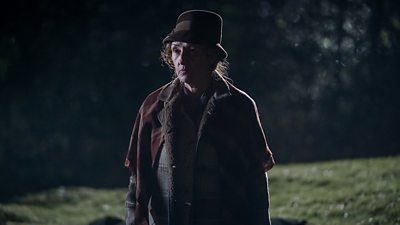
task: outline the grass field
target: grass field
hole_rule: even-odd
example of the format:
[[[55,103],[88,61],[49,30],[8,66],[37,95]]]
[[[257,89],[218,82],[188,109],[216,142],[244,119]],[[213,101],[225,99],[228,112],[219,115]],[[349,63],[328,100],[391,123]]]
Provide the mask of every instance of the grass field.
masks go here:
[[[336,161],[310,164],[299,164],[283,166],[278,166],[270,172],[271,215],[307,219],[311,224],[348,225],[400,225],[400,157],[393,157],[391,158],[377,158],[357,160]]]
[[[380,158],[348,160],[302,164],[279,165],[269,172],[271,203],[271,217],[286,217],[307,220],[309,224],[320,225],[362,225],[366,224],[377,225],[400,225],[400,157],[392,157],[388,158]],[[112,216],[123,218],[124,212],[123,206],[126,189],[96,189],[79,187],[60,188],[20,197],[11,203],[0,204],[0,225],[6,224],[10,225],[15,224],[84,225],[98,218],[106,216]]]

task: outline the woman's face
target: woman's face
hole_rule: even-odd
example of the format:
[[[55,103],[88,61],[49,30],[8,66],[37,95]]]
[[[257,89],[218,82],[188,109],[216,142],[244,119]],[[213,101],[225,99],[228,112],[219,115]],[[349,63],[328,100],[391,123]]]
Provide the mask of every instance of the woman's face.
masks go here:
[[[175,73],[180,81],[186,83],[190,85],[195,85],[209,78],[212,70],[213,59],[212,55],[209,50],[205,47],[197,44],[193,44],[184,42],[171,42],[171,49],[172,53],[171,57],[174,65]]]

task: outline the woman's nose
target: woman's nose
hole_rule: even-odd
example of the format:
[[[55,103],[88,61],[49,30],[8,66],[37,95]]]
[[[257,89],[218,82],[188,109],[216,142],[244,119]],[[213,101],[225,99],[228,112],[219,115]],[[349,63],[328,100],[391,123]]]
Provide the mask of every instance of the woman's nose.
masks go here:
[[[186,50],[182,50],[182,52],[180,58],[180,63],[183,65],[185,65],[189,62],[190,58],[189,52]]]

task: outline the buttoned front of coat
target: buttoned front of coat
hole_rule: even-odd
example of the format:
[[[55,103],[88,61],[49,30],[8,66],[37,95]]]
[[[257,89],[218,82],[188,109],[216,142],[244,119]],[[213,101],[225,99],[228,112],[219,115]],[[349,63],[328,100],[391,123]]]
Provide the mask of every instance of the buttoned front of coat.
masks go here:
[[[196,156],[203,154],[203,148],[215,149],[215,156],[218,160],[218,164],[207,165],[207,160],[196,161],[196,167],[201,168],[195,179],[199,179],[210,171],[216,175],[213,182],[194,183],[205,191],[216,182],[221,185],[222,192],[220,197],[221,207],[221,224],[268,224],[268,189],[265,172],[273,167],[274,163],[271,152],[267,146],[265,136],[259,120],[257,109],[253,100],[246,94],[223,79],[214,78],[215,91],[206,107],[199,127],[197,143]],[[160,152],[164,148],[174,149],[176,145],[176,134],[174,128],[181,121],[177,111],[181,96],[182,84],[176,79],[150,94],[143,103],[136,118],[125,164],[130,170],[132,174],[132,193],[128,193],[129,210],[134,214],[132,224],[149,224],[148,205],[155,187],[156,176],[154,172],[158,165]],[[195,193],[195,204],[197,215],[207,211],[208,202],[204,194]],[[172,154],[171,163],[175,162]]]

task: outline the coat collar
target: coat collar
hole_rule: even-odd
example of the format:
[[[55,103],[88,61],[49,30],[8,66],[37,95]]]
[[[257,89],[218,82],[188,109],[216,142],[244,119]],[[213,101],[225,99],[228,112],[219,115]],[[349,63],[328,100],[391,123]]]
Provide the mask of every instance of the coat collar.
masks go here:
[[[175,79],[163,87],[159,95],[158,100],[159,100],[165,103],[166,102],[170,101],[174,96],[175,95],[180,92],[182,85],[178,78]]]
[[[231,91],[231,87],[226,79],[218,76],[219,75],[214,74],[213,77],[214,86],[215,88],[214,99],[217,100],[223,99],[232,95]]]
[[[177,95],[182,91],[183,85],[179,80],[180,79],[176,78],[175,79],[166,85],[164,87],[161,91],[159,95],[158,100],[164,102],[164,105],[165,104],[170,101]],[[212,97],[214,100],[219,100],[230,96],[231,95],[231,89],[229,84],[227,80],[223,78],[222,78],[215,74],[213,74],[213,78],[212,81],[215,88],[215,89],[214,93]]]

